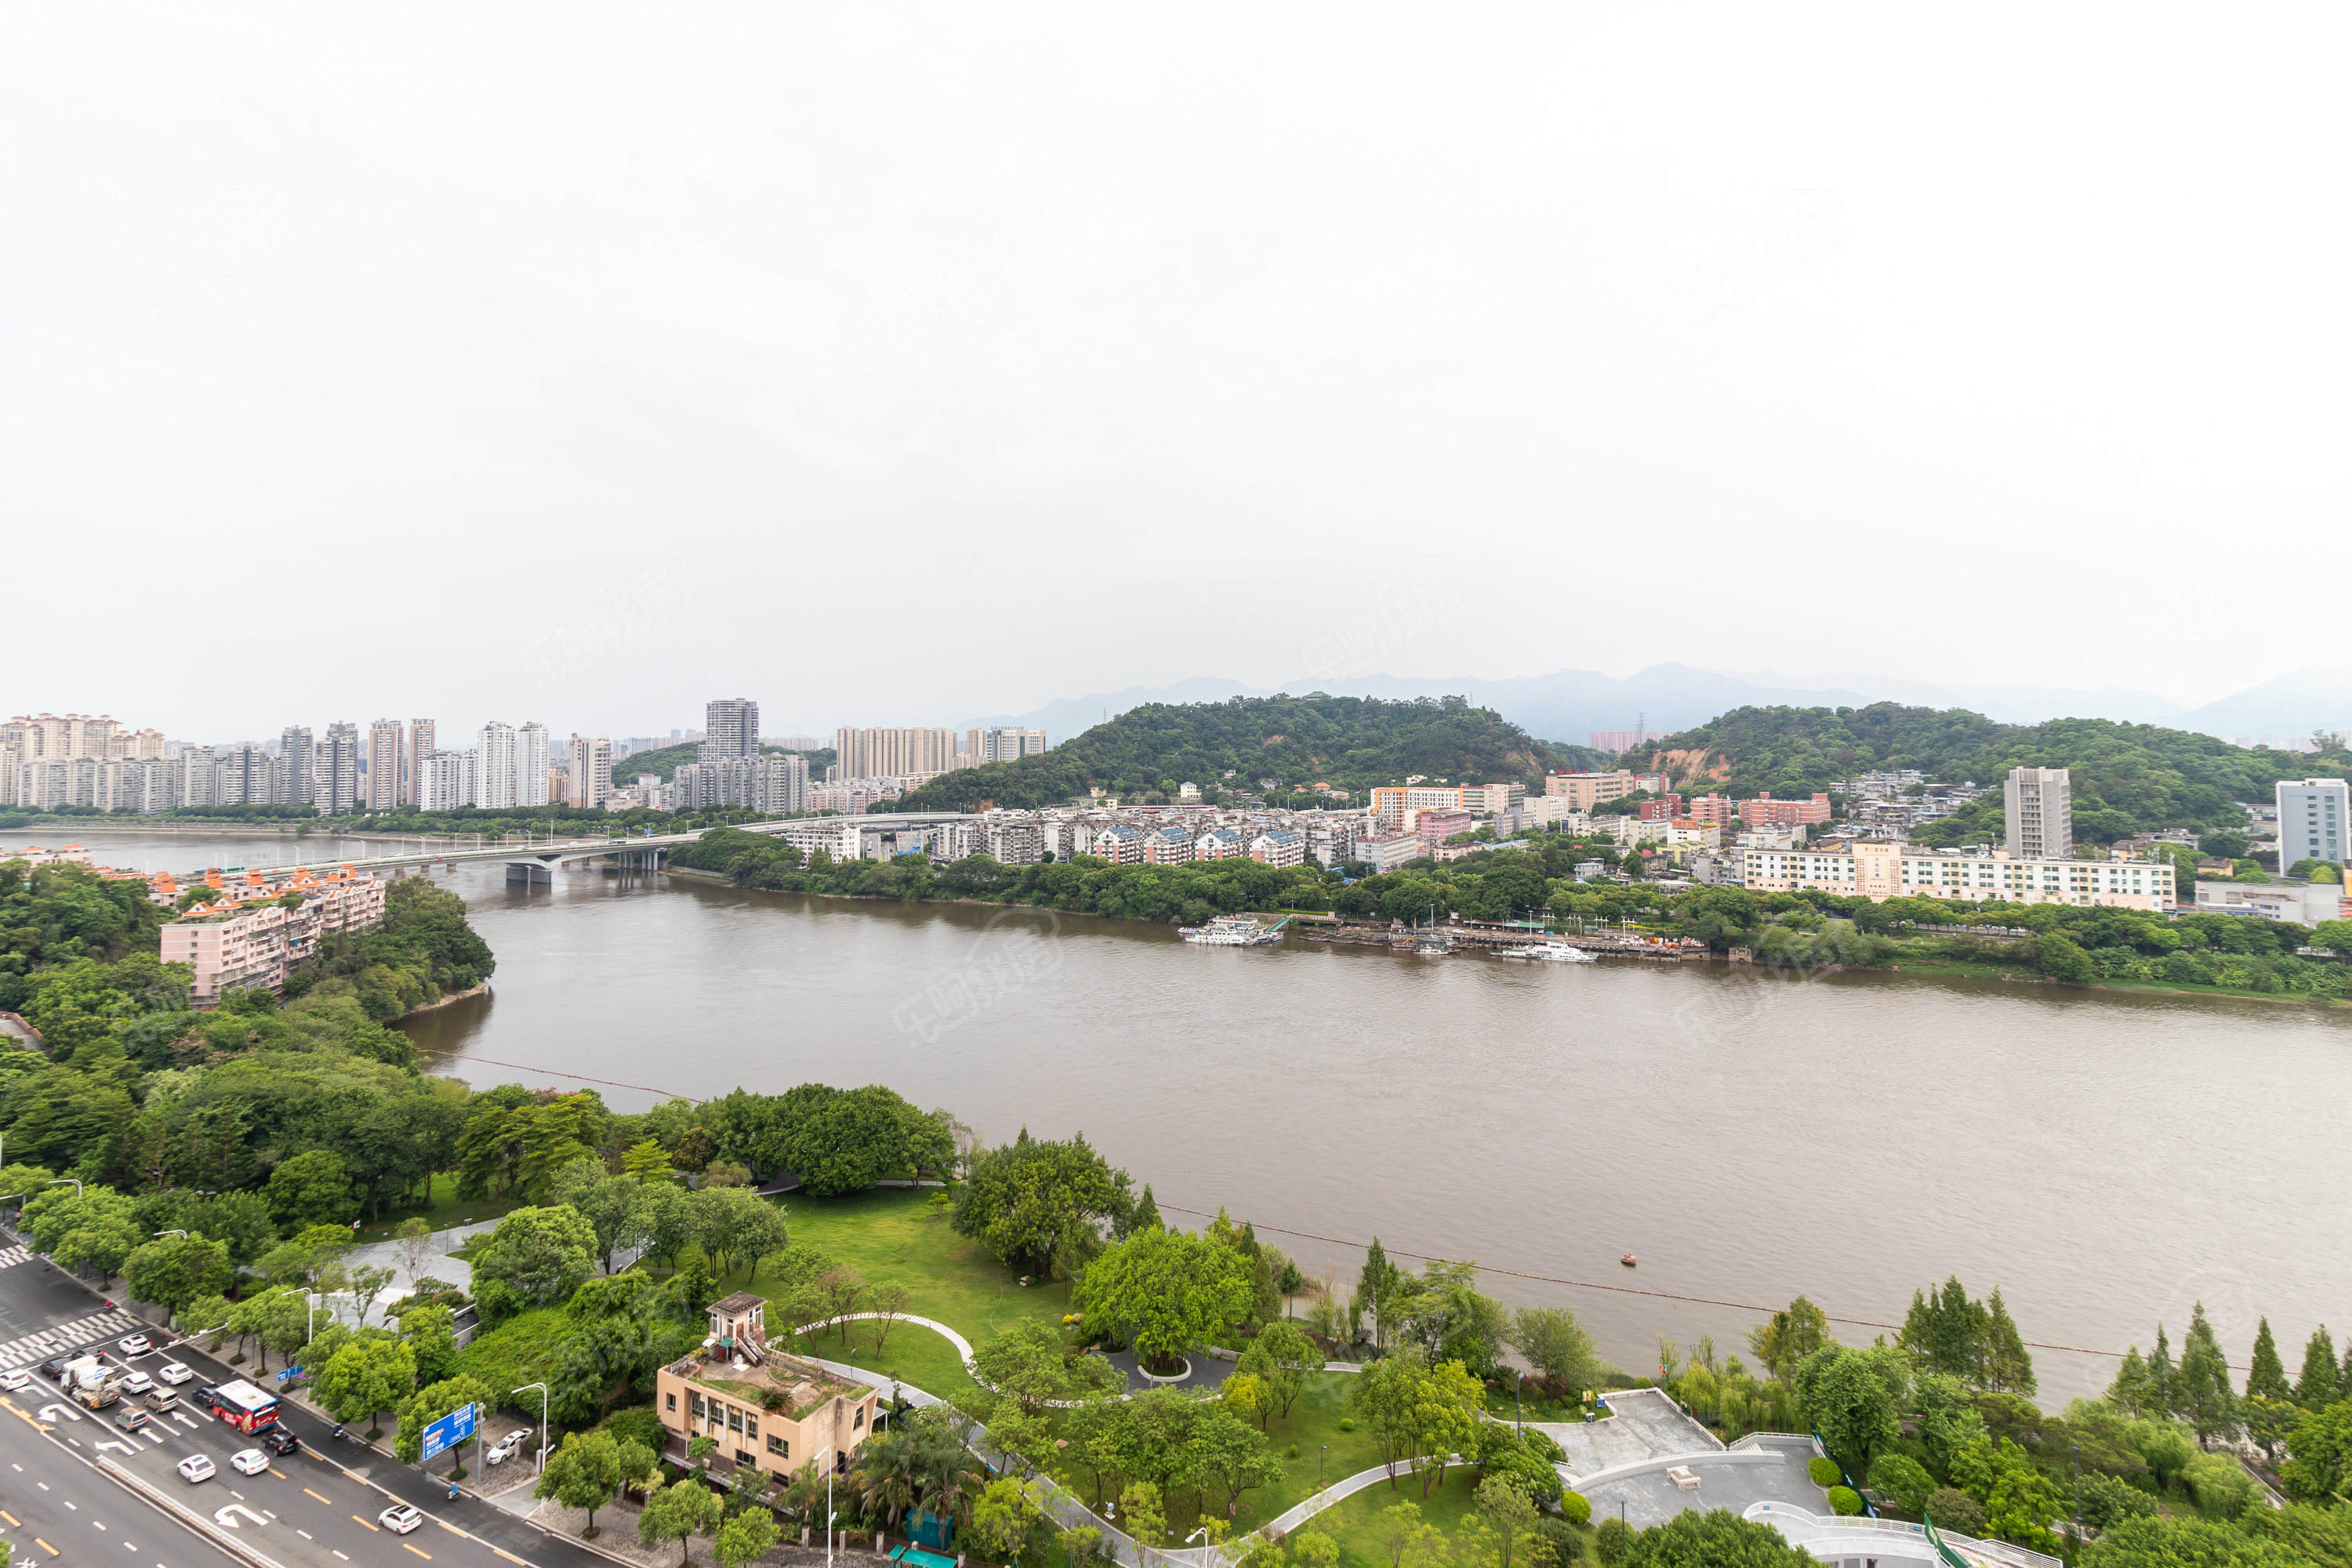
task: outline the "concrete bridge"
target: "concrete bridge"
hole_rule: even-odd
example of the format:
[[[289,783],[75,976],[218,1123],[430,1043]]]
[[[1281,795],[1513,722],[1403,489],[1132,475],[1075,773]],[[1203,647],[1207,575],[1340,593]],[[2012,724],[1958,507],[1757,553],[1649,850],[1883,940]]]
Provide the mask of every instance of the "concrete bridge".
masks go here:
[[[269,881],[282,880],[301,870],[318,875],[345,868],[363,872],[445,864],[505,860],[509,882],[529,884],[551,881],[556,865],[609,858],[624,868],[658,869],[666,864],[670,847],[699,840],[708,828],[665,835],[609,835],[566,839],[477,837],[475,843],[415,841],[415,847],[360,858],[339,858],[253,868]],[[774,836],[793,829],[821,825],[826,829],[895,829],[971,819],[975,814],[936,811],[932,813],[874,813],[852,816],[792,817],[725,825],[744,832]],[[203,876],[201,870],[182,877],[183,882]]]

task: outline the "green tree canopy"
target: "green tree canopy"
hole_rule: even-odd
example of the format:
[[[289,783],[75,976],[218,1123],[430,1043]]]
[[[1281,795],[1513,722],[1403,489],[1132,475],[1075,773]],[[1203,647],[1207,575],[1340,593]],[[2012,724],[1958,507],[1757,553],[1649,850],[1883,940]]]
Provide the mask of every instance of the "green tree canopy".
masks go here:
[[[1165,1368],[1190,1348],[1228,1332],[1249,1314],[1255,1297],[1247,1264],[1231,1250],[1195,1234],[1147,1229],[1115,1244],[1087,1266],[1074,1297],[1088,1332],[1110,1335],[1129,1343],[1150,1363]]]

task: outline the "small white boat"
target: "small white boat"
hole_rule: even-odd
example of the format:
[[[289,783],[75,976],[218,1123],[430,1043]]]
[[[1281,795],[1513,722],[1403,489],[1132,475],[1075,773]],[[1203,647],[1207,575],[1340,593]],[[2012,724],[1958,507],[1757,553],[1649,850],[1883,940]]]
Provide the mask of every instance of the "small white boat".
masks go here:
[[[1589,963],[1596,961],[1593,955],[1565,942],[1550,942],[1494,950],[1496,957],[1554,963]]]

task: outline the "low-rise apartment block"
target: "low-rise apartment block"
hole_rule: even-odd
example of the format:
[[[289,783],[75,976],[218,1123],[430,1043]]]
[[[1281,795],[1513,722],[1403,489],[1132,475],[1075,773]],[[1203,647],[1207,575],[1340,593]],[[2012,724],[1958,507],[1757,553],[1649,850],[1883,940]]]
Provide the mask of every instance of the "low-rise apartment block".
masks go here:
[[[855,1452],[873,1431],[878,1390],[835,1376],[818,1363],[770,1350],[764,1331],[762,1298],[738,1291],[709,1306],[710,1333],[696,1352],[658,1370],[656,1379],[656,1412],[670,1439],[671,1454],[682,1463],[693,1438],[709,1436],[718,1444],[713,1458],[721,1474],[747,1468],[781,1482],[812,1463],[820,1473],[845,1474]]]
[[[1352,858],[1368,866],[1373,874],[1392,871],[1429,853],[1419,834],[1404,833],[1386,836],[1372,836],[1357,839]]]
[[[1146,836],[1143,842],[1143,863],[1153,865],[1173,865],[1189,863],[1194,857],[1194,837],[1188,829],[1180,825],[1159,829]]]
[[[299,875],[288,883],[221,889],[220,901],[198,908],[160,929],[159,946],[162,962],[191,966],[191,1004],[209,1009],[229,992],[259,989],[279,994],[290,968],[312,955],[320,938],[337,931],[369,928],[383,921],[385,885],[379,879],[345,871],[321,879]],[[288,892],[301,894],[301,902],[289,908],[278,901]]]
[[[1423,810],[1465,811],[1464,790],[1458,787],[1428,785],[1377,786],[1371,791],[1370,814],[1381,826],[1392,831],[1410,827]]]
[[[1307,855],[1307,839],[1304,834],[1295,829],[1280,829],[1260,835],[1252,840],[1249,847],[1250,858],[1258,862],[1277,868],[1295,867],[1304,865]]]
[[[1816,794],[1805,801],[1774,798],[1769,791],[1738,803],[1738,818],[1746,826],[1787,826],[1829,822],[1832,816],[1832,805],[1828,794]]]
[[[1879,901],[1896,897],[1929,898],[1948,902],[2004,901],[2165,910],[2175,905],[2174,868],[2168,861],[2137,862],[2011,859],[2005,852],[1971,854],[1919,848],[1893,841],[1857,841],[1845,850],[1742,850],[1743,887],[1759,891],[1822,890]]]
[[[1201,860],[1215,860],[1248,858],[1247,839],[1239,830],[1225,828],[1212,830],[1200,836],[1195,843],[1194,858]]]
[[[1636,786],[1635,776],[1629,769],[1606,772],[1558,773],[1546,775],[1546,792],[1549,796],[1567,799],[1571,809],[1591,812],[1596,805],[1633,794]]]

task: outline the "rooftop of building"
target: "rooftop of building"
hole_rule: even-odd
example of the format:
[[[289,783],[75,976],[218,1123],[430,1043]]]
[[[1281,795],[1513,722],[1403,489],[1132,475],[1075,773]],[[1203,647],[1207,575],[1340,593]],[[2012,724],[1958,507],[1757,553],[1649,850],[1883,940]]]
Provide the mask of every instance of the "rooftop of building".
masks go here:
[[[870,1392],[866,1385],[835,1377],[815,1362],[772,1352],[760,1364],[725,1356],[715,1345],[706,1345],[693,1354],[671,1364],[667,1370],[693,1384],[728,1399],[765,1409],[794,1420],[837,1396],[860,1397]],[[730,1310],[728,1301],[720,1302],[718,1310]]]

